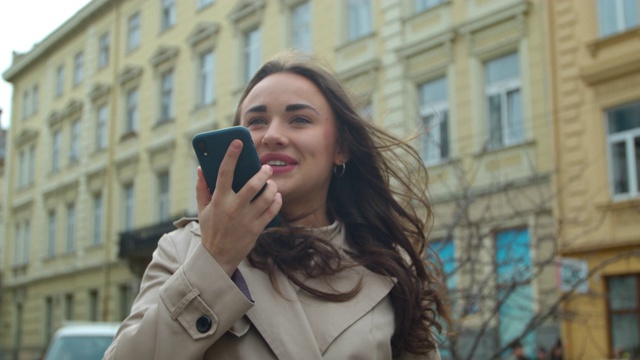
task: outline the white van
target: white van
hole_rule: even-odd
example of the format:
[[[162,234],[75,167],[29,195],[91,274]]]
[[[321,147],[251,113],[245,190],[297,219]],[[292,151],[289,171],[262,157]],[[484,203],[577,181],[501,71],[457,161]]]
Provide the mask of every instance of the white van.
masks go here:
[[[90,322],[72,322],[63,324],[63,326],[57,330],[47,348],[43,360],[102,360],[105,351],[111,343],[121,323]]]

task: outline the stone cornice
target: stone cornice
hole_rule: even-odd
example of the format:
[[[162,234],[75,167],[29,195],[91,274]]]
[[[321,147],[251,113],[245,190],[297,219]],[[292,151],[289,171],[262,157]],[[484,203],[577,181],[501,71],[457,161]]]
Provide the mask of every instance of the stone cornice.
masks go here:
[[[120,73],[118,76],[118,81],[121,85],[125,85],[125,84],[135,80],[139,79],[142,74],[143,71],[141,66],[135,66],[127,65]]]
[[[156,68],[164,63],[169,62],[173,60],[177,57],[179,51],[178,47],[174,46],[159,46],[156,50],[150,60],[151,64]]]
[[[109,94],[110,88],[111,87],[107,84],[101,83],[97,83],[95,84],[94,84],[91,90],[89,95],[92,102],[95,102]]]
[[[187,38],[187,40],[192,47],[194,47],[198,44],[202,42],[207,40],[212,39],[217,35],[220,29],[220,25],[217,23],[210,23],[198,23],[194,29],[190,33]]]
[[[232,22],[237,23],[247,16],[251,15],[253,13],[259,12],[263,11],[265,4],[265,0],[250,0],[252,1],[244,0],[240,0],[236,5],[229,14],[229,18]]]
[[[39,133],[37,129],[30,129],[24,128],[17,136],[15,140],[16,142],[16,146],[19,147],[36,139]]]

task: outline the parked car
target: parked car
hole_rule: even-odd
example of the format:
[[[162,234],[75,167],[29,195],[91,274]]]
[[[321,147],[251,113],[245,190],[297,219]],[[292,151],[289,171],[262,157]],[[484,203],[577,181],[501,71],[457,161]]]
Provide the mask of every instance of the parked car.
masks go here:
[[[115,335],[119,327],[120,323],[98,322],[77,322],[73,323],[67,323],[57,330],[47,348],[43,360],[102,360],[105,351],[112,342]]]

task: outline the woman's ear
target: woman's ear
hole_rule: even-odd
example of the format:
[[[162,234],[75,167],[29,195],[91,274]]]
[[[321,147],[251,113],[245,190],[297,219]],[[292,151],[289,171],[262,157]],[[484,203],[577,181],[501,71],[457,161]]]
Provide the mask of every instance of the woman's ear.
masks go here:
[[[339,145],[336,155],[334,159],[334,164],[338,165],[345,164],[350,159],[349,152],[347,147],[343,145]]]

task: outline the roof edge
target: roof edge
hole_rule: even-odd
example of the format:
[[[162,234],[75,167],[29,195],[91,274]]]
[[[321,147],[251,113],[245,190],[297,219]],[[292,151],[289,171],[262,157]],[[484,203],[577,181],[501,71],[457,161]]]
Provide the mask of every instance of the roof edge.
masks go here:
[[[6,82],[10,82],[26,68],[54,46],[57,42],[77,28],[87,19],[100,10],[103,6],[118,0],[92,0],[79,10],[40,42],[27,52],[18,58],[14,56],[11,66],[3,72],[2,76]]]

